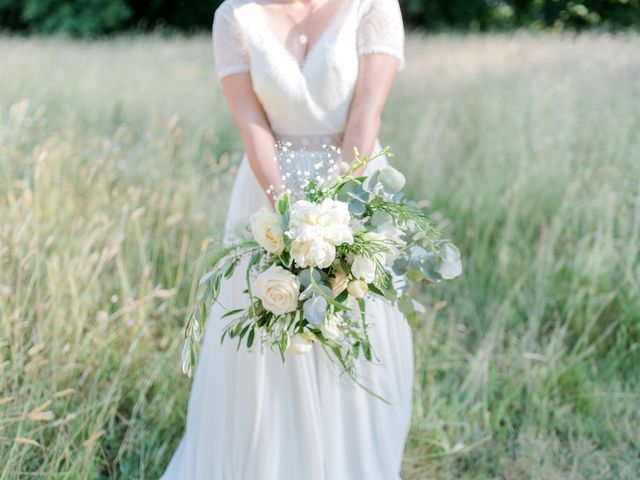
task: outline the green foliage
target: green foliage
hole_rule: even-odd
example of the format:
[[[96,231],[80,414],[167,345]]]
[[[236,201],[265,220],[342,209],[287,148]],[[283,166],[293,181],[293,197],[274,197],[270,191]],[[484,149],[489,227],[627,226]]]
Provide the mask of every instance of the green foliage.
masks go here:
[[[499,1],[471,0],[427,1],[421,0],[400,0],[407,21],[410,25],[424,27],[428,29],[441,29],[450,28],[480,30],[522,27],[567,29],[579,29],[593,27],[612,29],[640,26],[640,0],[634,0],[503,0]]]
[[[549,1],[531,0],[511,0],[514,23],[518,25],[527,25],[536,27],[575,28],[601,27],[605,28],[636,27],[640,25],[640,0],[584,0],[580,1],[560,0]]]
[[[566,29],[580,29],[593,27],[615,29],[640,26],[640,0],[408,0],[399,0],[407,26],[432,30],[454,29],[461,30],[477,30],[504,29],[520,27]],[[190,0],[154,0],[150,1],[134,0],[0,0],[0,28],[48,33],[60,31],[85,36],[100,34],[134,27],[151,28],[158,26],[169,26],[183,30],[199,30],[211,28],[213,13],[221,1],[205,2]]]
[[[133,12],[126,0],[87,0],[81,1],[67,0],[0,0],[0,10],[3,14],[0,26],[13,29],[26,28],[31,32],[47,33],[62,32],[77,36],[85,36],[112,32],[123,28],[131,18]]]

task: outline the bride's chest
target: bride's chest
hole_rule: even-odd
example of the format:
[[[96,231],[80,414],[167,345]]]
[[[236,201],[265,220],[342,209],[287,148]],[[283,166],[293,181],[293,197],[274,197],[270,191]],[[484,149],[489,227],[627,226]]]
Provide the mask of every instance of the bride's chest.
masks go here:
[[[269,103],[284,101],[289,103],[297,101],[312,102],[320,108],[331,109],[341,105],[349,99],[354,88],[358,73],[358,58],[356,44],[357,18],[350,12],[346,12],[326,28],[315,43],[311,46],[302,62],[295,58],[265,24],[256,19],[245,30],[250,63],[250,70],[253,87],[260,99]]]

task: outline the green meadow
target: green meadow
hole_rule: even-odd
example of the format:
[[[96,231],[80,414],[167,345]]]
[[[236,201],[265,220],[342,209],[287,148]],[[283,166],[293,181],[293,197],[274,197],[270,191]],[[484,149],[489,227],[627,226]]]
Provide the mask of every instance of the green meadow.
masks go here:
[[[441,230],[462,248],[465,274],[451,283],[418,291],[429,308],[414,331],[415,363],[414,417],[403,466],[403,480],[450,479],[639,479],[640,475],[640,36],[633,34],[409,35],[406,68],[399,76],[383,119],[381,141],[395,152],[393,164],[407,174],[412,196],[425,199]],[[184,317],[200,254],[220,236],[229,192],[243,148],[214,76],[210,38],[150,35],[84,42],[60,38],[0,37],[0,479],[156,479],[162,473],[182,434],[190,383],[180,372],[179,359]]]

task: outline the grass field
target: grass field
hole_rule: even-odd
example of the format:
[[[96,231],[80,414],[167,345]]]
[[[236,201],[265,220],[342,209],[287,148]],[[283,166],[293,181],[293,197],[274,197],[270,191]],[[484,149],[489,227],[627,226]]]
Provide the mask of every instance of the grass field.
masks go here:
[[[640,477],[640,37],[636,35],[563,36],[518,34],[511,36],[411,36],[407,44],[408,67],[399,77],[383,122],[382,141],[396,151],[395,164],[409,174],[413,195],[428,198],[442,229],[462,247],[466,275],[446,286],[423,293],[431,308],[414,334],[416,363],[414,420],[403,467],[403,479],[632,479]],[[163,471],[182,433],[190,382],[178,372],[181,326],[198,255],[219,233],[241,146],[214,77],[209,39],[148,36],[84,43],[60,39],[0,38],[0,480],[24,478],[89,479],[155,479]]]

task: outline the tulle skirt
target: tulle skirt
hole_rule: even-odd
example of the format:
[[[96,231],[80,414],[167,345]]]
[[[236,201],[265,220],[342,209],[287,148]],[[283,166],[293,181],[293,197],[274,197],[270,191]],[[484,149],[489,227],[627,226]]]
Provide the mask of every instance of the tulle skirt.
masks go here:
[[[384,300],[367,299],[366,313],[372,325],[370,333],[377,361],[370,363],[363,359],[358,368],[361,381],[389,402],[385,403],[359,387],[332,362],[322,348],[316,345],[308,354],[300,356],[287,353],[284,365],[277,351],[248,351],[244,345],[238,351],[233,340],[220,341],[221,333],[228,320],[220,318],[229,309],[239,308],[247,304],[243,271],[240,267],[232,278],[223,283],[218,304],[211,308],[198,364],[194,375],[184,436],[163,478],[170,480],[398,480],[406,437],[410,426],[412,404],[413,358],[412,332],[404,316]],[[233,189],[225,228],[228,232],[268,201],[251,170],[245,156],[241,163]],[[381,156],[368,167],[369,172],[387,162]]]

